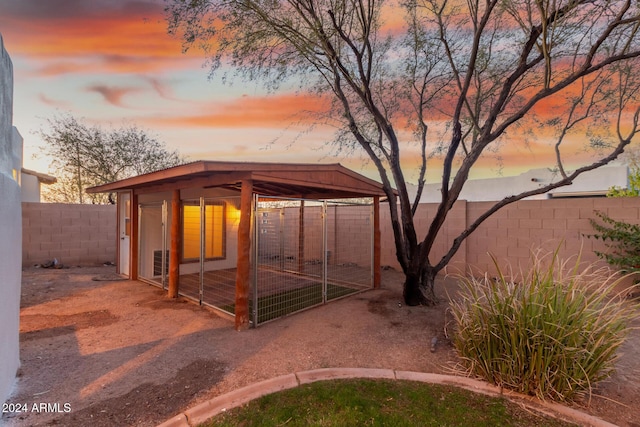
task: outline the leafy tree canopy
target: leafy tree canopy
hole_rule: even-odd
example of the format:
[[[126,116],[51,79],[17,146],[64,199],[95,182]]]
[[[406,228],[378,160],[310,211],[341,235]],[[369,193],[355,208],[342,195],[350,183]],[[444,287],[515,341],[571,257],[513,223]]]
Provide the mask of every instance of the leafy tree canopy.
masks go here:
[[[42,152],[52,158],[51,173],[57,177],[57,183],[44,189],[44,200],[51,202],[76,203],[116,203],[113,194],[86,194],[85,189],[89,187],[99,185],[181,164],[185,160],[175,151],[167,150],[162,142],[151,136],[145,131],[134,125],[127,125],[117,128],[104,129],[94,125],[89,125],[69,114],[48,119],[48,130],[41,130],[40,135],[46,143],[42,148]]]
[[[434,303],[433,278],[447,265],[469,235],[486,219],[507,204],[572,183],[578,175],[608,163],[620,155],[639,131],[640,53],[640,3],[634,0],[402,0],[396,3],[382,0],[167,0],[168,32],[181,35],[185,50],[195,45],[205,48],[213,73],[226,64],[244,78],[261,81],[273,90],[294,76],[304,90],[332,99],[332,107],[324,117],[338,128],[335,143],[342,149],[360,149],[376,167],[388,198],[397,258],[405,274],[404,295],[407,305]],[[514,135],[527,135],[529,143],[548,148],[560,176],[552,182],[493,203],[457,236],[440,236],[442,227],[472,171],[481,159],[518,144]],[[430,223],[419,232],[414,223],[430,157],[441,164],[441,198],[437,208],[429,215]],[[583,141],[584,149],[597,149],[589,161],[576,159],[576,150],[564,142],[570,139]],[[407,177],[418,182],[417,196],[411,199],[406,187]]]

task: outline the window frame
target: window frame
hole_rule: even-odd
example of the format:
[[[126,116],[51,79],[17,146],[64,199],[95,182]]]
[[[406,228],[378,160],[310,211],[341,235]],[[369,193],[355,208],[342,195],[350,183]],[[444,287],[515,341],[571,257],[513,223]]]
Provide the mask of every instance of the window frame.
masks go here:
[[[223,260],[227,258],[226,252],[227,246],[227,202],[220,200],[210,200],[204,199],[205,211],[206,216],[206,206],[222,206],[222,216],[221,231],[222,247],[221,249],[222,255],[218,256],[210,257],[205,256],[204,261],[212,261]],[[192,263],[196,263],[200,262],[200,256],[194,257],[185,257],[185,206],[191,206],[199,208],[198,216],[200,217],[200,222],[202,221],[201,210],[201,205],[199,200],[185,200],[181,202],[181,249],[180,253],[181,263],[185,264]],[[214,231],[212,230],[208,230],[205,226],[205,240],[207,233]],[[199,241],[199,248],[203,244]],[[200,228],[198,228],[198,233],[200,232]],[[211,239],[215,239],[214,235]]]

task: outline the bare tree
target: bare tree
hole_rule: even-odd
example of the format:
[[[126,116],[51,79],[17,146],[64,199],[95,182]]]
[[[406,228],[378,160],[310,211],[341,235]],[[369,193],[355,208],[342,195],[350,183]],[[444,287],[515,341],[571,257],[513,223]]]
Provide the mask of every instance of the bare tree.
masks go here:
[[[336,139],[339,144],[363,149],[376,167],[388,198],[397,258],[405,274],[404,297],[408,305],[435,303],[433,288],[435,275],[447,265],[462,243],[486,218],[510,203],[572,183],[578,175],[601,166],[618,157],[639,131],[638,83],[632,76],[640,64],[639,2],[630,0],[404,0],[399,5],[376,0],[168,0],[166,11],[170,33],[182,35],[185,50],[195,44],[205,48],[213,73],[226,63],[244,78],[261,80],[273,90],[289,78],[300,78],[301,87],[333,99],[332,117],[341,127]],[[539,114],[545,100],[556,100],[559,104],[558,119],[551,128],[558,131],[556,144],[549,144],[550,153],[555,153],[558,179],[543,187],[504,198],[480,215],[453,241],[444,256],[434,257],[433,244],[477,161],[517,141],[516,135]],[[417,236],[414,218],[427,173],[427,159],[437,155],[442,167],[440,204],[425,236]],[[585,148],[598,141],[593,161],[568,171],[567,162],[571,162],[571,150],[563,150],[564,132],[593,129],[594,121],[612,132],[590,140],[585,133]],[[418,178],[418,196],[411,200],[406,189],[406,177]],[[400,25],[385,24],[390,17],[402,13],[405,21]]]
[[[52,158],[51,170],[58,180],[56,184],[47,188],[44,197],[48,201],[71,203],[116,203],[112,194],[85,194],[86,188],[162,169],[184,163],[178,152],[167,150],[162,143],[134,125],[130,125],[115,129],[105,130],[96,126],[90,126],[69,115],[64,115],[48,120],[49,129],[39,131],[46,144],[41,151]]]

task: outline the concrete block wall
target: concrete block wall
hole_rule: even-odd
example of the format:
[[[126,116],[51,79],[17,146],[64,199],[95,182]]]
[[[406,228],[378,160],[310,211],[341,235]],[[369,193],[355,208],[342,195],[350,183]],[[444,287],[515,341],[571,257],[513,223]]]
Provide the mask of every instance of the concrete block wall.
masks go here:
[[[495,271],[489,252],[504,266],[508,262],[515,268],[527,266],[530,259],[531,250],[540,248],[551,252],[560,246],[560,256],[565,259],[582,252],[582,260],[586,262],[600,262],[593,250],[605,250],[604,243],[584,237],[594,232],[588,219],[596,217],[594,211],[599,209],[615,219],[640,224],[640,198],[586,198],[582,199],[558,199],[521,201],[505,207],[489,218],[465,240],[447,268],[448,272],[463,272],[471,268],[480,273]],[[117,240],[116,231],[116,207],[107,205],[78,205],[23,203],[23,267],[56,259],[65,264],[89,264],[115,261]],[[356,224],[352,217],[368,218],[371,206],[339,207],[346,222],[337,221],[337,229],[329,233],[328,242],[331,249],[337,242],[339,247],[332,255],[336,263],[353,262],[366,264],[370,256],[362,250],[362,240],[370,238],[368,223]],[[454,205],[434,245],[431,262],[438,262],[458,235],[482,213],[491,206],[492,202],[472,202],[460,201]],[[381,264],[400,269],[396,256],[388,208],[384,203],[381,207]],[[415,221],[418,237],[424,237],[436,209],[437,204],[420,204]],[[321,229],[310,225],[305,228],[305,252],[309,259],[320,255],[314,246],[321,238]],[[285,243],[292,256],[298,254],[292,248],[297,247],[297,227]],[[297,208],[286,213],[292,217],[297,216]],[[304,218],[310,221],[314,215],[310,214]]]
[[[435,265],[446,253],[454,239],[465,229],[467,217],[466,213],[468,202],[459,200],[452,208],[434,244],[431,254],[430,261]],[[397,260],[392,227],[390,217],[389,207],[385,204],[381,204],[380,208],[381,224],[381,265],[390,266],[399,270],[400,266]],[[414,223],[418,239],[423,239],[426,234],[437,209],[437,204],[431,203],[424,203],[419,205],[414,218]],[[460,249],[450,262],[451,268],[465,269],[466,257],[466,242],[463,242]]]
[[[4,402],[10,394],[20,362],[19,357],[19,320],[21,281],[21,265],[20,261],[21,243],[21,211],[19,178],[22,164],[22,137],[12,125],[13,111],[13,71],[11,59],[4,47],[2,36],[0,35],[0,203],[0,291],[2,295],[0,299],[0,401]]]
[[[472,265],[482,272],[496,272],[488,253],[492,253],[501,265],[506,265],[507,261],[515,268],[526,268],[530,263],[531,251],[540,248],[549,252],[558,249],[560,259],[575,259],[579,254],[581,262],[606,266],[593,251],[606,251],[606,246],[600,241],[586,237],[594,232],[589,220],[597,218],[595,211],[600,210],[614,219],[639,224],[640,198],[577,198],[570,199],[530,200],[518,202],[503,209],[487,220],[468,238],[466,254],[467,264]],[[490,206],[487,202],[469,203],[468,215],[470,222]]]
[[[340,205],[328,207],[328,216],[327,220],[328,228],[328,247],[331,252],[331,263],[336,264],[355,264],[361,267],[370,267],[372,260],[372,244],[373,246],[371,225],[372,215],[372,206],[356,206]]]
[[[306,206],[304,214],[304,256],[306,261],[317,260],[321,260],[323,256],[322,253],[323,248],[322,239],[322,208],[319,206]],[[286,255],[298,259],[299,226],[300,216],[299,208],[287,208],[285,211],[285,226],[294,226],[285,234],[287,242]]]
[[[371,262],[372,229],[370,224],[371,206],[359,206],[339,205],[327,207],[327,251],[329,251],[329,264],[336,264],[354,263],[361,266],[369,266]],[[304,238],[305,260],[322,260],[323,237],[322,232],[322,208],[318,206],[306,206],[304,216]],[[289,207],[284,209],[284,252],[286,257],[298,258],[299,231],[299,207]],[[280,240],[280,219],[275,212],[269,212],[269,216],[257,218],[259,222],[265,219],[270,222],[268,234],[260,234],[261,241],[260,246],[261,254],[272,254],[279,250]]]
[[[600,241],[586,237],[594,232],[588,219],[596,219],[595,210],[601,211],[615,219],[640,225],[640,197],[629,198],[581,198],[520,201],[505,207],[483,222],[466,240],[448,267],[447,272],[457,273],[466,271],[470,268],[478,274],[495,273],[495,267],[489,254],[493,255],[501,267],[510,264],[514,269],[525,268],[529,265],[532,250],[540,249],[550,252],[559,247],[559,258],[567,259],[581,254],[581,261],[606,266],[595,254],[593,250],[604,251],[607,247]],[[483,213],[492,206],[494,202],[469,202],[461,201],[456,204],[450,213],[434,246],[431,262],[437,262],[460,233]],[[400,268],[396,258],[388,207],[382,204],[381,212],[382,264]],[[418,237],[423,237],[436,209],[437,204],[420,204],[415,220]]]
[[[108,261],[115,262],[117,241],[116,230],[116,207],[112,205],[47,204],[37,203],[23,203],[22,208],[23,233],[22,266],[28,266],[44,263],[55,259],[66,265],[87,265],[103,263]]]

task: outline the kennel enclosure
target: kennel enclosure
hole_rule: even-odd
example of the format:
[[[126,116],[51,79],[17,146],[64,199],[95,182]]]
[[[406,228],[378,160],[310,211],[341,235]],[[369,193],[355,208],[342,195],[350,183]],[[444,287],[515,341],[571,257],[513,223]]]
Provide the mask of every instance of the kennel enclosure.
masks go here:
[[[118,194],[118,272],[131,278],[160,286],[172,297],[180,295],[211,306],[235,318],[236,330],[259,324],[286,314],[379,285],[380,271],[379,205],[384,193],[380,184],[337,164],[291,164],[200,161],[91,188],[88,192],[113,192]]]

